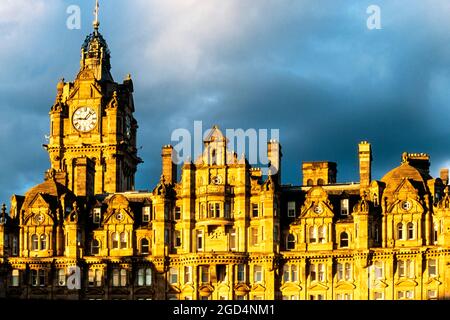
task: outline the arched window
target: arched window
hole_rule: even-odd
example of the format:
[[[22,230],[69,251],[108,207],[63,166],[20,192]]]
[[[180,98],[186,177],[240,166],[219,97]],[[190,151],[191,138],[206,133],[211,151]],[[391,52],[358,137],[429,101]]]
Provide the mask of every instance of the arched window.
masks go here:
[[[41,250],[45,250],[47,246],[47,238],[46,234],[42,234],[40,237],[40,248]]]
[[[373,200],[375,208],[376,206],[377,208],[379,204],[378,201],[378,196],[375,192],[373,195]]]
[[[119,247],[119,234],[117,232],[113,232],[115,233],[112,233],[112,249],[118,249]]]
[[[290,250],[295,249],[295,236],[293,234],[289,234],[287,237],[287,249]]]
[[[321,186],[324,185],[324,180],[320,178],[317,180],[317,185]]]
[[[313,186],[313,180],[312,179],[308,179],[307,182],[307,186]]]
[[[414,238],[414,224],[411,222],[410,221],[407,225],[408,239],[409,240],[415,239]]]
[[[325,243],[326,241],[326,227],[324,226],[319,226],[318,231],[318,237],[319,243]]]
[[[39,243],[38,236],[35,234],[34,234],[31,236],[31,240],[32,250],[35,251],[39,250]]]
[[[120,235],[120,248],[122,249],[127,248],[127,234],[124,232],[123,231]]]
[[[438,225],[435,223],[433,223],[433,243],[436,244],[438,243]]]
[[[144,238],[142,239],[141,240],[141,254],[148,254],[149,252],[149,243],[148,239]]]
[[[402,240],[404,238],[403,235],[403,225],[402,223],[398,223],[397,226],[397,238],[398,240]]]
[[[96,255],[99,254],[100,248],[100,243],[97,239],[93,239],[92,242],[91,249],[91,253],[92,255]]]
[[[349,240],[347,232],[342,232],[340,235],[340,247],[343,248],[348,247],[349,245]]]
[[[309,242],[311,243],[315,243],[317,241],[316,232],[316,228],[313,226],[312,225],[309,229]]]
[[[211,161],[211,165],[216,165],[216,150],[214,149],[212,149],[211,154],[211,159],[212,157]]]

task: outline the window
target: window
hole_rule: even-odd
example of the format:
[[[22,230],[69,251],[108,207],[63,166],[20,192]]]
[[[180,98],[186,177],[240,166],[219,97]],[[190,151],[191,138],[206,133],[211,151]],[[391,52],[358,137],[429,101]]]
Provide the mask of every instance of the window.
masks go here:
[[[413,278],[415,277],[414,262],[413,260],[399,260],[398,263],[398,273],[399,277],[406,277]]]
[[[217,281],[220,282],[226,282],[227,280],[227,266],[225,265],[217,265],[216,268]]]
[[[324,295],[322,294],[317,294],[313,295],[310,295],[310,300],[324,300]]]
[[[290,201],[289,203],[288,201],[288,211],[287,213],[288,217],[295,217],[296,215],[295,207],[295,203],[294,201]]]
[[[201,283],[208,283],[209,281],[209,266],[200,266],[199,269],[200,273],[200,277]]]
[[[380,261],[376,261],[374,264],[374,275],[376,280],[384,279],[383,278],[383,263]]]
[[[184,269],[184,283],[188,283],[192,282],[192,266],[185,266]]]
[[[148,223],[151,219],[151,206],[144,206],[142,209],[142,220],[144,223]]]
[[[435,259],[431,259],[429,260],[428,261],[428,275],[431,279],[431,277],[436,277],[437,275],[437,260]]]
[[[411,222],[410,222],[407,224],[408,240],[410,240],[414,239],[414,224]]]
[[[259,211],[258,204],[256,203],[252,203],[252,217],[258,217],[259,213]]]
[[[93,209],[93,223],[98,224],[100,224],[101,218],[101,208],[97,207]]]
[[[139,269],[138,270],[138,286],[150,286],[152,283],[152,269],[150,268],[141,268]]]
[[[298,295],[283,295],[282,298],[282,300],[299,300],[299,299]]]
[[[39,285],[38,270],[31,270],[31,285],[33,286],[37,286]]]
[[[283,267],[283,281],[286,282],[294,282],[298,281],[298,269],[297,265],[291,265],[285,264]]]
[[[287,237],[287,249],[290,250],[295,249],[295,245],[296,241],[295,240],[295,236],[293,234],[289,234]]]
[[[174,267],[171,267],[169,270],[169,283],[172,284],[177,284],[178,282],[178,269]]]
[[[283,266],[283,280],[284,282],[288,282],[290,278],[290,269],[289,264],[288,266],[287,264]]]
[[[344,270],[344,264],[342,263],[338,263],[337,266],[337,280],[339,281],[343,280],[344,276],[343,278]]]
[[[414,298],[414,294],[413,290],[405,290],[403,291],[398,291],[397,294],[397,298],[400,299],[412,299]]]
[[[349,215],[349,199],[341,199],[341,208],[340,212],[342,216],[346,216]]]
[[[176,220],[180,220],[181,218],[181,208],[178,206],[175,207],[174,219]]]
[[[93,286],[100,287],[102,286],[102,270],[100,269],[96,269],[90,268],[88,272],[88,283],[89,287],[95,287]]]
[[[438,244],[438,225],[435,223],[433,223],[433,242],[435,245]]]
[[[321,186],[324,185],[324,180],[320,178],[317,180],[317,185]]]
[[[149,252],[149,240],[147,238],[143,238],[142,240],[141,238],[141,246],[140,244],[141,250],[141,254],[148,254]]]
[[[382,292],[374,292],[373,295],[373,299],[376,300],[384,300],[384,293]]]
[[[309,241],[310,243],[314,243],[317,241],[316,232],[316,228],[314,226],[310,226],[312,227],[309,227]]]
[[[127,234],[124,232],[123,231],[120,235],[120,248],[122,249],[127,248]]]
[[[226,218],[230,218],[231,214],[230,211],[231,211],[230,207],[230,203],[228,202],[225,203],[224,217]]]
[[[57,275],[57,285],[60,286],[65,286],[66,284],[66,274],[65,269],[61,269],[63,268],[59,269],[58,268]]]
[[[237,282],[240,283],[244,283],[245,281],[245,274],[246,266],[243,264],[239,264],[237,267]]]
[[[323,263],[319,263],[318,266],[318,281],[323,282],[325,281],[325,265]]]
[[[39,269],[38,271],[39,285],[41,286],[45,286],[46,284],[46,270],[42,269]]]
[[[307,182],[307,186],[313,186],[313,180],[312,179],[308,179]]]
[[[258,243],[258,229],[257,227],[253,227],[250,229],[251,235],[251,244],[253,245],[257,245]]]
[[[311,264],[310,267],[310,279],[311,283],[312,281],[316,281],[317,279],[317,266],[315,264]]]
[[[35,251],[39,250],[39,245],[38,236],[35,234],[34,234],[31,236],[32,250]]]
[[[98,240],[97,239],[93,239],[92,241],[91,248],[91,254],[94,255],[98,255],[100,250],[100,244]]]
[[[429,300],[436,300],[438,298],[437,294],[437,290],[428,290],[427,292],[427,296]]]
[[[298,269],[297,265],[291,265],[291,281],[294,282],[298,281]]]
[[[197,230],[197,250],[199,251],[203,251],[203,231],[201,230]]]
[[[319,243],[325,243],[326,241],[326,227],[324,226],[319,226],[318,231],[318,237]]]
[[[345,266],[345,279],[346,281],[350,281],[352,278],[352,267],[350,263],[346,263]]]
[[[337,280],[339,281],[343,280],[350,281],[352,278],[352,268],[351,263],[338,263],[337,266]]]
[[[254,268],[254,282],[257,283],[261,283],[263,280],[263,271],[262,266],[259,265],[255,265]]]
[[[122,286],[122,287],[127,285],[127,273],[126,269],[121,269],[115,268],[117,269],[113,269],[113,286],[116,287]]]
[[[20,274],[18,269],[13,269],[11,275],[11,286],[15,287],[19,286],[20,280]]]
[[[375,241],[378,242],[379,242],[379,229],[378,225],[376,225],[374,226],[375,236]]]
[[[120,272],[120,285],[122,286],[126,286],[127,284],[127,270],[125,269],[121,269]]]
[[[18,254],[18,237],[15,235],[13,235],[12,238],[12,254],[13,256],[17,256]]]
[[[178,230],[174,230],[174,247],[180,247],[181,245],[181,232]]]
[[[119,247],[119,234],[117,232],[113,232],[111,237],[112,239],[112,249],[118,249]]]
[[[397,238],[398,240],[402,240],[403,238],[403,225],[402,223],[398,223],[397,226]]]
[[[349,246],[349,240],[347,232],[342,232],[340,235],[340,246],[341,248],[345,248]]]
[[[220,203],[209,203],[209,217],[212,218],[216,218],[220,217]]]
[[[374,206],[377,207],[378,207],[379,203],[378,199],[378,195],[375,193],[373,194],[373,198]]]
[[[336,294],[336,300],[352,300],[352,294],[348,293],[340,293]]]
[[[230,243],[229,248],[230,246],[230,251],[235,251],[236,249],[236,228],[235,230],[234,228],[230,230],[229,238]]]

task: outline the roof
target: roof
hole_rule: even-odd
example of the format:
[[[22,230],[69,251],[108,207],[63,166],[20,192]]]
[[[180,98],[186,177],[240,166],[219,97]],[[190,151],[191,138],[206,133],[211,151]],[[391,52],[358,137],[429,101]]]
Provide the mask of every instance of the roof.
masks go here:
[[[28,207],[33,200],[37,194],[43,194],[46,201],[50,200],[49,195],[58,198],[65,194],[69,194],[75,197],[73,193],[65,186],[63,184],[59,183],[52,179],[49,179],[40,184],[37,185],[28,190],[25,194],[24,204],[23,206],[24,208]]]
[[[432,178],[429,174],[418,169],[406,162],[388,172],[381,180],[382,182],[386,183],[386,192],[392,191],[393,192],[400,184],[404,179],[409,179],[416,188],[423,188],[423,192],[426,188],[426,181],[432,179]]]

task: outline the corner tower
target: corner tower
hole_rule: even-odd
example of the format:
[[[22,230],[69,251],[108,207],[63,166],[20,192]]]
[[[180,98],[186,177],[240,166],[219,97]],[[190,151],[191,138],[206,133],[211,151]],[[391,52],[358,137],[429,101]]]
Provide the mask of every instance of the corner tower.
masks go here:
[[[52,175],[56,177],[57,181],[63,184],[80,196],[119,192],[134,189],[134,178],[137,166],[142,160],[137,156],[136,137],[137,123],[133,116],[134,111],[133,92],[133,83],[129,74],[121,84],[114,81],[111,74],[110,53],[107,43],[99,31],[98,10],[97,0],[93,32],[86,37],[81,49],[80,71],[73,82],[65,82],[63,78],[57,85],[57,94],[55,102],[50,111],[50,134],[49,143],[45,145],[50,157]],[[92,163],[87,167],[86,163]]]

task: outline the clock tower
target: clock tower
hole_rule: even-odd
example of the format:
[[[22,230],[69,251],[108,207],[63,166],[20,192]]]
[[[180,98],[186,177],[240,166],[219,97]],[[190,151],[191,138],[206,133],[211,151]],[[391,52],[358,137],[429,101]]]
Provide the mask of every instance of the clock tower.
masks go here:
[[[98,10],[97,4],[93,33],[87,36],[81,50],[80,70],[73,82],[65,82],[63,78],[58,84],[56,100],[50,111],[50,132],[49,143],[45,146],[50,156],[51,168],[47,173],[47,178],[52,177],[72,190],[76,195],[83,196],[98,194],[121,192],[134,189],[134,178],[137,166],[142,160],[137,156],[136,137],[137,123],[133,116],[134,111],[133,92],[133,82],[129,74],[121,84],[115,82],[111,74],[110,53],[106,42],[99,31]]]

